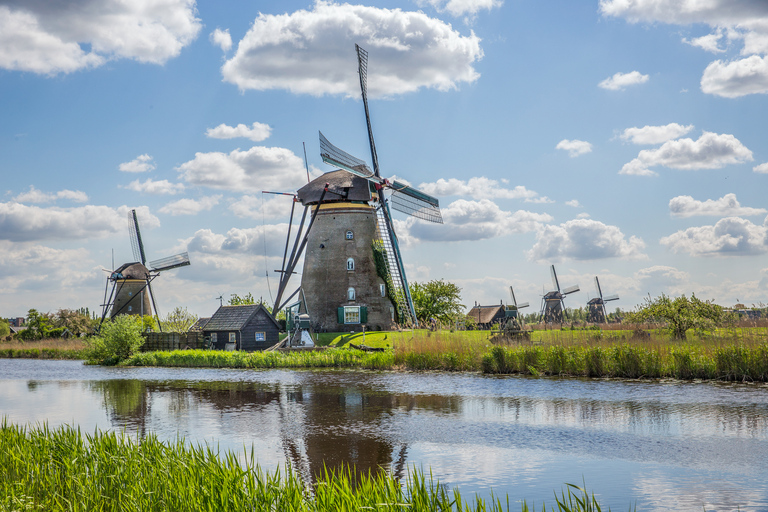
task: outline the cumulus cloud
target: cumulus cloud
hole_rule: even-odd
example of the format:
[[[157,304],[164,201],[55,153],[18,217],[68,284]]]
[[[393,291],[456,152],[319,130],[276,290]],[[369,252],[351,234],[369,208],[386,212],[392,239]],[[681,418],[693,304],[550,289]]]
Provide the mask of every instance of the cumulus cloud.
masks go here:
[[[579,140],[571,140],[563,139],[556,145],[556,149],[568,151],[570,157],[572,158],[588,153],[592,151],[592,144],[588,142]]]
[[[197,200],[188,198],[184,198],[167,204],[159,209],[159,213],[169,214],[174,216],[183,215],[194,215],[202,211],[210,211],[214,206],[218,204],[222,196],[220,195],[204,197]]]
[[[577,208],[581,206],[580,202],[577,200],[575,199],[564,202],[568,206],[569,206]]]
[[[648,75],[644,75],[637,71],[632,71],[628,73],[617,72],[612,76],[598,83],[598,87],[609,90],[623,90],[629,86],[641,84],[646,82],[650,79]]]
[[[432,6],[440,12],[447,12],[455,17],[464,16],[474,17],[480,10],[490,10],[503,5],[503,0],[426,0],[426,1],[417,2],[422,5],[426,3]]]
[[[752,152],[731,134],[718,134],[704,131],[700,138],[695,141],[689,138],[674,140],[665,143],[658,149],[640,151],[638,157],[623,166],[619,174],[651,176],[658,174],[649,167],[662,166],[670,168],[686,170],[705,169],[718,169],[730,164],[737,164],[753,160]]]
[[[147,154],[144,154],[139,156],[135,159],[129,162],[121,163],[119,166],[119,170],[123,172],[136,173],[146,172],[154,170],[156,167],[151,156]]]
[[[520,210],[515,212],[503,211],[493,202],[487,199],[472,201],[460,199],[441,209],[444,225],[439,225],[426,222],[410,217],[403,221],[395,220],[398,237],[405,245],[421,241],[472,241],[534,231],[544,223],[554,219],[549,215]]]
[[[80,203],[88,202],[88,195],[81,191],[74,191],[66,189],[53,193],[42,192],[31,185],[29,191],[20,194],[13,198],[14,201],[21,203],[48,203],[56,201],[58,199],[65,199]]]
[[[641,128],[635,127],[628,128],[620,135],[621,139],[626,140],[639,145],[649,145],[660,144],[680,137],[690,132],[694,127],[694,125],[681,125],[677,123],[671,123],[663,126],[645,126]]]
[[[286,196],[266,196],[262,194],[258,196],[252,195],[244,195],[238,200],[232,203],[228,208],[237,216],[243,218],[266,219],[273,219],[289,216],[293,198]]]
[[[642,22],[649,23],[657,22],[681,25],[707,24],[714,30],[710,35],[683,41],[711,52],[721,53],[719,42],[724,34],[731,41],[741,40],[744,44],[740,54],[747,57],[728,62],[719,60],[708,65],[703,74],[701,82],[701,90],[706,93],[732,98],[755,93],[768,93],[768,64],[764,57],[768,50],[768,2],[745,0],[712,0],[704,2],[683,2],[676,0],[600,0],[600,10],[604,16],[622,17],[632,23]]]
[[[203,153],[196,153],[194,159],[184,163],[178,167],[179,175],[189,184],[239,192],[258,192],[262,190],[294,190],[306,184],[306,173],[302,159],[286,148],[256,146],[244,151],[237,149],[228,154],[219,152]]]
[[[142,2],[125,2],[117,0],[107,0],[99,2],[56,2],[9,0],[0,5],[0,68],[51,75],[99,66],[112,59],[126,58],[146,63],[162,64],[174,57],[197,36],[201,26],[193,0],[146,0]]]
[[[228,29],[224,30],[217,28],[210,34],[209,38],[211,43],[219,47],[226,53],[231,49],[232,45],[232,39]]]
[[[474,177],[467,180],[461,180],[453,178],[447,179],[440,178],[436,182],[420,184],[417,188],[425,193],[439,197],[452,196],[469,196],[475,199],[523,199],[527,202],[552,202],[548,198],[541,196],[536,192],[519,185],[512,189],[506,188],[497,180],[481,177]]]
[[[660,240],[661,244],[666,246],[675,253],[687,253],[693,256],[736,255],[761,254],[768,251],[768,230],[765,225],[756,225],[749,221],[738,217],[729,217],[722,219],[712,226],[693,227],[679,231]]]
[[[766,214],[768,210],[761,208],[754,208],[741,206],[735,194],[729,193],[718,199],[714,200],[699,201],[690,196],[685,195],[672,198],[669,203],[670,212],[673,216],[685,218],[695,216],[739,216],[762,215]]]
[[[753,168],[753,172],[760,173],[764,173],[768,174],[768,162],[765,163],[761,164],[760,164],[754,167]]]
[[[47,240],[71,240],[100,238],[120,232],[125,232],[128,222],[129,207],[123,206],[116,209],[105,206],[89,205],[74,208],[42,207],[24,205],[14,202],[0,203],[0,240],[8,240],[17,242]],[[158,218],[150,213],[148,207],[137,207],[137,215],[142,227],[152,228],[160,225]]]
[[[133,191],[155,195],[174,195],[183,192],[185,188],[184,184],[180,183],[172,183],[167,180],[153,180],[149,178],[143,182],[137,179],[126,186],[122,187]]]
[[[267,139],[271,133],[271,128],[269,125],[257,122],[254,122],[250,128],[244,124],[239,124],[234,127],[229,126],[225,124],[221,124],[214,128],[209,128],[206,132],[206,136],[210,138],[222,139],[243,138],[247,138],[255,142],[259,142]]]
[[[559,225],[545,225],[538,230],[535,243],[528,255],[531,260],[561,261],[565,259],[588,260],[608,258],[641,259],[647,257],[642,251],[646,245],[639,237],[631,236],[628,240],[618,227],[605,224],[596,220],[586,219],[575,219]]]
[[[460,83],[472,83],[480,77],[472,65],[483,57],[479,37],[473,33],[464,37],[448,24],[423,13],[358,5],[340,4],[318,0],[311,10],[300,10],[290,14],[274,15],[260,14],[239,44],[235,55],[222,66],[222,73],[225,81],[235,84],[242,90],[287,89],[294,93],[311,95],[338,94],[356,98],[360,95],[354,44],[358,43],[370,53],[367,82],[369,95],[373,97],[406,93],[425,87],[441,90],[456,89]]]

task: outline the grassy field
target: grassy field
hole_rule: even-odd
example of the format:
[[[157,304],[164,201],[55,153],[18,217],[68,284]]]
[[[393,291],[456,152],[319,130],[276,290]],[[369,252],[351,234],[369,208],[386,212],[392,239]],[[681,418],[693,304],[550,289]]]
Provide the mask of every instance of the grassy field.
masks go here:
[[[165,444],[151,434],[139,440],[115,432],[84,434],[70,427],[49,428],[45,425],[25,428],[2,421],[0,425],[0,510],[10,512],[31,510],[60,511],[265,511],[325,512],[370,510],[427,512],[450,511],[501,512],[519,508],[524,512],[533,512],[524,501],[520,506],[506,495],[484,500],[476,496],[464,498],[458,489],[450,490],[422,472],[413,471],[403,483],[383,471],[376,474],[358,474],[353,467],[344,472],[315,475],[314,482],[305,482],[289,469],[267,472],[258,466],[253,451],[240,455],[231,452],[221,453],[209,446],[190,446],[182,440]],[[599,510],[599,503],[582,488],[566,485],[551,511],[570,512]]]
[[[23,342],[15,340],[0,342],[0,358],[23,358],[46,359],[84,359],[87,346],[83,340],[78,338],[66,339],[57,338]]]

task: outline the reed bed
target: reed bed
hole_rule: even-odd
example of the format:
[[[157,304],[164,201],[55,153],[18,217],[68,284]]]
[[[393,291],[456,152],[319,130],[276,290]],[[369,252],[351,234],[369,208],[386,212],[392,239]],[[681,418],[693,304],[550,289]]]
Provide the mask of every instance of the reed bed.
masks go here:
[[[4,420],[0,426],[0,510],[9,512],[27,510],[78,511],[276,511],[317,512],[370,510],[381,511],[453,511],[498,512],[511,510],[509,497],[492,496],[486,500],[476,496],[465,500],[458,489],[450,490],[422,472],[414,469],[403,483],[383,471],[373,474],[356,475],[352,468],[337,472],[326,471],[316,477],[315,483],[304,482],[289,468],[268,472],[260,468],[251,449],[240,457],[232,452],[220,453],[207,445],[192,446],[181,440],[169,443],[159,441],[153,434],[139,439],[112,432],[84,434],[68,425],[52,429],[45,425],[29,428],[13,425]],[[600,511],[600,504],[582,487],[566,484],[566,488],[556,500],[558,512]],[[523,512],[533,512],[523,501],[519,506]]]
[[[0,342],[0,358],[21,358],[44,359],[85,359],[86,355],[87,346],[84,340],[78,338],[64,339],[59,338],[57,339],[47,339],[23,342],[24,341],[13,340]]]

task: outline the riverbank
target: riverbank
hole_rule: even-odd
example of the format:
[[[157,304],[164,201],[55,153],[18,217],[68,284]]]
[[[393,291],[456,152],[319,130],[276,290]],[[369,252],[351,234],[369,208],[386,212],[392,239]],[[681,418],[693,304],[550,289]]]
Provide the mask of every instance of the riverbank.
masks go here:
[[[202,511],[213,510],[274,510],[318,512],[346,510],[359,510],[432,512],[448,510],[490,512],[517,510],[518,502],[508,496],[498,496],[485,500],[476,496],[463,498],[459,489],[450,490],[422,472],[413,470],[404,483],[382,471],[375,474],[358,474],[353,467],[340,473],[327,472],[315,476],[313,482],[304,482],[291,470],[264,471],[258,464],[252,451],[240,455],[230,452],[220,454],[210,446],[190,446],[182,440],[172,443],[160,442],[152,433],[139,441],[126,435],[113,432],[86,434],[67,426],[52,429],[47,426],[25,427],[9,424],[4,419],[0,429],[0,508],[8,511],[37,509],[50,511],[125,510],[159,511],[174,510]],[[599,503],[582,488],[566,484],[551,511],[574,512],[599,509]],[[520,506],[523,512],[533,511],[524,500]]]
[[[87,358],[87,345],[84,340],[78,338],[72,339],[49,339],[23,342],[14,340],[0,342],[0,358],[17,358],[36,359],[59,360],[74,360]]]

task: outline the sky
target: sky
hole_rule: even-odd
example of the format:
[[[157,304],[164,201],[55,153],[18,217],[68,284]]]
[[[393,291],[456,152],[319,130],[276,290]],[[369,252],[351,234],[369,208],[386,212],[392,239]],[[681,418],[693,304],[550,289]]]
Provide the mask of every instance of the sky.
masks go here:
[[[161,316],[179,305],[200,316],[211,316],[222,298],[250,293],[271,302],[285,242],[291,199],[261,191],[294,192],[307,182],[303,147],[312,179],[332,169],[319,156],[318,130],[346,152],[371,161],[357,74],[356,43],[367,50],[369,103],[382,176],[405,181],[439,198],[444,224],[432,224],[393,213],[409,281],[447,280],[460,286],[464,305],[507,303],[512,285],[518,300],[538,311],[543,293],[552,289],[549,266],[555,264],[562,287],[581,285],[564,303],[577,308],[596,296],[593,277],[598,276],[604,293],[621,296],[609,306],[632,310],[649,296],[694,294],[726,306],[768,302],[768,140],[768,3],[761,0],[603,0],[586,2],[517,0],[385,0],[362,3],[157,0],[126,2],[115,0],[0,0],[0,317],[24,316],[31,307],[44,312],[84,307],[100,312],[109,268],[133,260],[128,228],[128,212],[136,208],[149,261],[188,250],[192,265],[163,273],[152,283]]]

